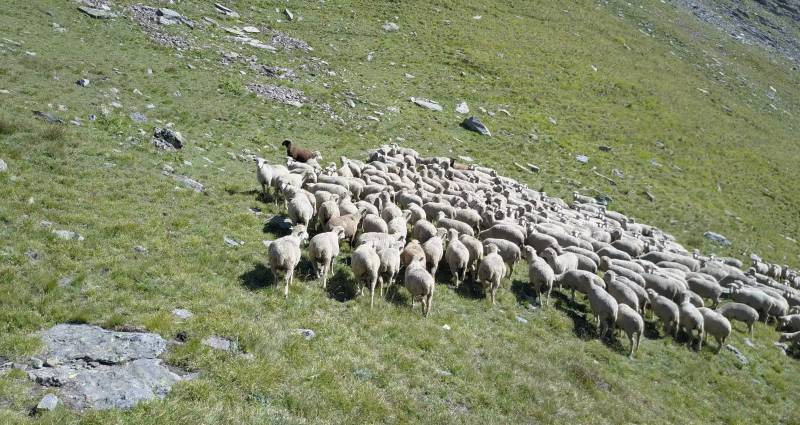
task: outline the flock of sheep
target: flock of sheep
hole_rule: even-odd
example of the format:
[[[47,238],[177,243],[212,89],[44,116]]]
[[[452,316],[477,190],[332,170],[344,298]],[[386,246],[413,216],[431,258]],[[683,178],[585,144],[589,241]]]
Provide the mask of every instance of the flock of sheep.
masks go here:
[[[572,204],[536,191],[487,167],[460,164],[447,157],[421,157],[415,150],[391,145],[371,151],[367,162],[341,157],[342,165],[319,166],[320,153],[296,147],[289,140],[283,142],[288,157],[286,166],[255,158],[258,180],[265,194],[271,191],[276,203],[282,197],[293,225],[291,234],[265,243],[269,267],[274,276],[285,275],[284,292],[286,297],[301,256],[301,247],[307,242],[306,254],[324,288],[343,239],[352,247],[350,264],[360,294],[369,288],[372,309],[376,287],[382,298],[384,289],[400,279],[411,296],[411,308],[418,299],[426,316],[431,312],[437,269],[444,259],[456,288],[467,279],[480,283],[493,304],[503,279],[510,276],[516,263],[523,258],[528,264],[529,283],[542,305],[546,305],[554,288],[569,290],[574,301],[576,291],[586,295],[602,339],[610,329],[621,329],[630,341],[630,357],[638,350],[647,306],[663,324],[665,332],[676,337],[682,328],[693,347],[696,336],[698,351],[708,333],[717,340],[717,353],[731,332],[731,321],[744,322],[752,335],[754,322],[775,320],[783,342],[800,343],[800,274],[786,266],[766,263],[754,256],[752,266],[744,273],[740,259],[720,258],[687,251],[672,236],[605,207],[595,199],[575,193]]]

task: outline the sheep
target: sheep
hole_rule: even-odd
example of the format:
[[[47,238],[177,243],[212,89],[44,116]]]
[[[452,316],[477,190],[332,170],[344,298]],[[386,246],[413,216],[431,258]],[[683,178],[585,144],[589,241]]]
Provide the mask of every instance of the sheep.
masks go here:
[[[697,309],[703,317],[704,328],[706,340],[709,333],[714,337],[718,344],[718,347],[715,353],[719,353],[728,336],[731,334],[731,324],[728,319],[721,314],[711,309],[704,307]]]
[[[333,262],[339,254],[339,240],[344,239],[344,229],[340,227],[336,226],[329,232],[320,233],[311,238],[307,249],[308,255],[315,267],[316,277],[322,279],[322,287],[326,288],[328,274],[331,272]]]
[[[557,251],[557,252],[561,250],[557,240],[551,236],[543,233],[536,232],[534,227],[531,224],[528,229],[528,234],[525,240],[525,244],[533,247],[540,256],[546,248],[551,248]]]
[[[561,255],[557,255],[556,251],[552,248],[546,248],[543,253],[542,256],[552,268],[555,274],[562,274],[570,270],[576,270],[578,267],[578,260],[574,253],[565,253]]]
[[[405,216],[392,218],[387,224],[387,230],[389,234],[395,234],[400,236],[404,241],[407,237],[408,230],[407,221],[407,216],[403,215]]]
[[[779,338],[779,342],[781,343],[785,343],[790,342],[794,344],[800,344],[800,331],[792,333],[782,333]]]
[[[786,315],[779,318],[779,322],[778,329],[783,331],[792,332],[800,331],[800,314],[793,314],[791,315]]]
[[[381,218],[387,223],[393,219],[399,217],[405,218],[403,211],[399,207],[395,205],[390,203],[391,204],[385,205],[381,212]]]
[[[413,262],[417,260],[426,261],[425,253],[422,247],[422,244],[417,240],[411,240],[403,249],[401,253],[401,265],[407,267]]]
[[[767,322],[769,315],[769,310],[773,303],[772,298],[761,290],[750,288],[731,288],[731,297],[734,301],[746,304],[758,311],[763,316],[765,324]]]
[[[386,233],[378,232],[367,232],[359,235],[356,240],[356,246],[359,246],[365,243],[369,242],[372,244],[376,251],[393,245],[397,243],[403,244],[403,241],[400,235],[390,235]]]
[[[614,298],[605,291],[602,287],[595,285],[590,285],[587,294],[591,308],[596,319],[596,322],[599,327],[599,335],[602,340],[605,336],[610,326],[613,327],[618,315],[618,304]]]
[[[505,223],[495,224],[490,228],[481,232],[478,236],[480,240],[493,239],[504,239],[513,243],[519,247],[524,245],[525,239],[525,232],[517,226]]]
[[[733,320],[740,321],[746,324],[748,328],[748,333],[752,338],[754,325],[758,320],[759,314],[757,310],[745,304],[737,302],[732,302],[721,305],[717,309],[717,311],[729,320]]]
[[[472,229],[476,230],[479,229],[482,221],[482,219],[479,213],[472,209],[462,208],[455,209],[453,218],[469,225]]]
[[[416,239],[421,243],[425,243],[429,239],[435,236],[437,233],[436,227],[431,223],[424,219],[420,219],[413,225],[412,230],[412,238]]]
[[[510,241],[503,239],[490,238],[483,240],[484,249],[485,251],[488,244],[493,244],[498,248],[500,256],[502,257],[507,266],[506,271],[508,276],[512,275],[514,266],[521,257],[521,250],[517,245]]]
[[[622,238],[624,239],[619,239],[612,242],[611,246],[630,255],[632,259],[638,257],[644,252],[644,243],[638,239],[626,238]]]
[[[616,260],[631,261],[632,257],[626,252],[620,250],[614,247],[609,245],[601,248],[595,252],[599,257],[608,257]]]
[[[644,331],[644,322],[642,318],[636,310],[625,304],[618,304],[617,316],[615,325],[627,335],[630,345],[629,358],[633,358],[635,352],[637,352],[639,347],[641,337]]]
[[[314,210],[307,196],[302,193],[296,192],[289,202],[288,207],[288,214],[290,219],[294,225],[302,224],[306,228],[314,214]]]
[[[528,272],[529,282],[533,288],[540,305],[548,305],[555,278],[555,274],[553,270],[545,260],[537,256],[536,252],[534,248],[526,245],[523,249],[523,254],[528,263]],[[541,298],[544,293],[545,299]]]
[[[342,227],[345,233],[345,237],[352,246],[360,222],[363,217],[363,213],[357,214],[349,214],[331,218],[325,228],[330,229],[336,226]]]
[[[704,298],[712,299],[712,308],[716,309],[719,304],[722,292],[722,288],[717,282],[699,278],[690,278],[686,281],[689,289],[693,292]]]
[[[257,166],[257,172],[256,176],[258,182],[261,186],[262,190],[261,189],[262,194],[268,194],[267,188],[272,187],[276,178],[283,175],[288,175],[289,173],[287,168],[278,164],[268,164],[264,158],[255,157],[254,160]]]
[[[267,249],[267,260],[268,266],[275,278],[277,284],[279,273],[284,273],[285,277],[285,283],[284,294],[287,299],[289,286],[293,281],[294,270],[299,263],[301,256],[300,245],[302,241],[307,239],[308,235],[305,226],[297,225],[292,228],[292,234],[270,241],[262,241]]]
[[[596,273],[598,269],[597,265],[591,258],[579,253],[573,253],[578,260],[578,269],[588,271],[594,273]]]
[[[372,242],[366,242],[354,250],[351,256],[351,266],[356,282],[360,289],[359,293],[363,295],[364,289],[368,284],[371,294],[370,309],[374,304],[374,292],[377,282],[380,269],[380,259]]]
[[[631,261],[622,260],[616,259],[611,258],[607,256],[600,256],[600,261],[598,264],[599,268],[603,270],[607,270],[613,267],[625,268],[635,273],[640,274],[644,273],[645,271],[644,267],[638,263]]]
[[[409,204],[407,208],[411,212],[408,222],[413,226],[420,220],[426,220],[427,216],[424,210],[419,205],[415,204]]]
[[[497,290],[500,286],[502,278],[506,275],[506,265],[502,258],[498,253],[498,247],[491,243],[486,248],[486,254],[480,263],[477,273],[479,281],[481,282],[486,295],[491,297],[491,301],[494,306],[495,303]]]
[[[623,283],[616,279],[616,274],[612,271],[608,271],[603,277],[607,290],[611,296],[613,296],[618,303],[628,305],[636,311],[639,311],[639,298],[633,290]]]
[[[319,152],[313,152],[307,149],[302,148],[295,146],[293,146],[291,141],[287,139],[282,142],[282,146],[286,147],[287,156],[291,157],[293,160],[305,163],[312,159],[317,159],[321,160],[322,158]]]
[[[571,252],[577,255],[586,257],[592,261],[595,265],[595,270],[602,260],[597,254],[590,250],[587,250],[583,248],[575,246],[567,246],[562,251]]]
[[[329,200],[322,202],[319,207],[317,211],[317,221],[321,227],[319,228],[324,228],[326,224],[336,217],[339,217],[341,214],[338,204],[338,195],[330,195]]]
[[[556,274],[553,281],[560,287],[571,290],[571,298],[574,302],[576,291],[587,295],[592,286],[598,286],[604,289],[606,287],[605,283],[601,278],[594,274],[583,270],[573,269],[560,274]]]
[[[673,300],[677,300],[679,295],[683,292],[683,289],[679,282],[666,277],[649,273],[645,273],[641,275],[645,281],[645,289],[652,289],[661,295],[665,296]]]
[[[475,237],[467,235],[460,235],[459,239],[469,251],[468,270],[471,270],[473,281],[477,270],[479,262],[483,259],[484,253],[483,244]]]
[[[623,284],[633,291],[637,297],[640,310],[644,315],[645,309],[649,302],[649,297],[646,290],[643,286],[639,285],[623,276],[616,276],[615,280],[619,283]]]
[[[669,298],[660,295],[652,289],[648,289],[647,291],[651,306],[656,316],[660,319],[664,326],[664,331],[668,336],[671,332],[676,339],[679,328],[680,318],[680,311],[678,305]]]
[[[432,298],[435,288],[435,283],[434,278],[425,268],[425,259],[416,257],[406,268],[404,279],[404,285],[411,295],[411,307],[413,311],[415,299],[420,298],[422,303],[422,307],[424,316],[428,317],[432,304]]]
[[[681,327],[689,336],[689,345],[691,348],[694,337],[693,332],[696,329],[698,333],[698,352],[702,347],[702,339],[704,335],[704,325],[703,316],[695,306],[691,302],[691,296],[687,293],[683,293],[682,300],[679,306],[679,323]]]
[[[445,217],[445,212],[440,210],[437,217],[436,226],[447,229],[452,229],[456,230],[459,234],[466,234],[472,236],[475,234],[469,224],[463,222],[455,219],[450,219]]]
[[[460,284],[465,278],[466,273],[470,258],[470,253],[468,249],[458,238],[458,233],[455,229],[451,229],[448,231],[447,246],[444,255],[449,268],[455,282],[455,287],[458,288]]]
[[[425,252],[426,264],[431,274],[435,277],[440,262],[444,254],[444,243],[443,238],[445,234],[445,229],[438,229],[436,235],[430,238],[422,244],[423,251]]]
[[[371,232],[388,233],[388,226],[386,222],[380,217],[376,215],[371,214],[367,214],[362,221],[361,225],[363,232]]]
[[[402,248],[402,244],[398,243],[398,244],[378,250],[377,254],[380,260],[380,265],[378,279],[378,283],[380,287],[380,296],[383,297],[383,289],[385,285],[387,289],[393,284],[400,269],[401,261],[400,248]]]

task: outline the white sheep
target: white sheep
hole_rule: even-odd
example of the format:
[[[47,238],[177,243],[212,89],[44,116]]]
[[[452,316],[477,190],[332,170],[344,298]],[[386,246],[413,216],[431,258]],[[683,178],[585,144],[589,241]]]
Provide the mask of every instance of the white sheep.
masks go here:
[[[506,276],[510,276],[513,272],[513,269],[517,261],[519,261],[521,257],[521,251],[519,246],[512,242],[506,239],[496,238],[483,239],[484,251],[489,244],[494,244],[498,249],[498,253],[503,259],[507,266],[506,270],[507,272]]]
[[[732,329],[731,324],[728,319],[721,314],[711,309],[704,307],[698,308],[698,310],[703,317],[703,326],[705,334],[705,339],[707,340],[708,333],[712,335],[718,343],[718,347],[715,353],[719,353],[725,341],[730,334]]]
[[[479,281],[482,283],[486,295],[491,297],[492,304],[495,304],[496,294],[497,290],[500,286],[501,280],[506,274],[506,265],[502,257],[498,254],[498,250],[497,246],[493,244],[489,244],[486,248],[486,254],[480,263],[477,273]]]
[[[429,239],[437,235],[437,229],[433,224],[428,221],[424,219],[419,219],[412,227],[412,237],[417,240],[421,243],[425,243]]]
[[[306,228],[314,214],[314,210],[307,196],[301,192],[297,191],[288,203],[288,214],[290,219],[294,225],[302,224]]]
[[[596,322],[599,328],[599,335],[602,340],[605,336],[610,326],[613,327],[616,321],[618,313],[618,304],[614,298],[601,287],[596,285],[590,285],[587,294],[591,308],[596,318]]]
[[[435,277],[437,272],[439,263],[443,257],[444,253],[444,243],[443,238],[445,234],[445,229],[438,229],[436,235],[430,238],[422,244],[423,251],[425,252],[426,264],[431,274]]]
[[[380,259],[372,243],[368,241],[362,244],[355,249],[351,256],[351,267],[361,295],[363,295],[365,286],[369,286],[371,295],[370,308],[374,306],[374,293],[378,278],[380,267]]]
[[[329,232],[320,233],[314,236],[309,242],[307,251],[310,259],[315,268],[317,278],[321,278],[322,282],[322,287],[326,288],[327,279],[331,271],[333,262],[339,254],[340,250],[339,245],[339,240],[343,239],[345,235],[342,227],[336,226]]]
[[[689,345],[691,348],[694,337],[693,331],[697,329],[698,335],[698,352],[702,347],[702,341],[704,334],[704,325],[703,316],[699,311],[691,302],[691,296],[685,292],[682,297],[682,301],[679,305],[679,323],[681,327],[689,336]]]
[[[735,302],[723,304],[717,308],[717,312],[718,312],[728,319],[742,322],[746,324],[748,328],[748,332],[752,338],[754,325],[759,319],[759,314],[757,310],[747,304]]]
[[[618,304],[617,316],[615,325],[627,335],[630,345],[629,358],[633,358],[635,352],[637,352],[639,347],[641,337],[644,331],[644,321],[637,311],[625,304]]]
[[[449,268],[455,282],[455,287],[458,288],[461,282],[465,279],[466,271],[469,264],[470,254],[468,248],[458,239],[458,233],[455,229],[451,229],[448,231],[447,244],[447,248],[444,255]]]
[[[475,274],[476,274],[479,262],[483,259],[484,253],[483,244],[475,237],[467,235],[460,235],[459,239],[469,251],[469,255],[468,268],[471,272],[473,280],[475,279]]]
[[[285,285],[284,294],[288,299],[288,292],[289,286],[293,281],[294,270],[300,262],[301,256],[300,245],[302,241],[308,238],[308,235],[305,226],[299,225],[293,227],[291,234],[272,241],[262,241],[267,249],[267,260],[268,266],[275,278],[277,285],[279,273],[284,273],[285,279]]]
[[[417,257],[406,268],[404,280],[404,284],[411,296],[411,307],[413,311],[415,299],[420,298],[422,303],[423,314],[427,317],[430,311],[432,304],[432,299],[435,288],[435,282],[433,277],[425,268],[425,263],[423,259]]]
[[[373,232],[388,233],[388,227],[386,222],[380,216],[372,214],[367,214],[364,218],[361,225],[363,232]]]
[[[529,282],[533,288],[539,303],[544,306],[548,304],[555,279],[555,274],[553,270],[545,260],[537,256],[536,252],[534,248],[526,245],[523,249],[523,254],[528,263],[528,272]]]
[[[397,243],[392,246],[384,248],[377,251],[378,256],[380,260],[380,265],[378,278],[378,282],[380,289],[380,296],[383,297],[383,293],[384,285],[388,289],[395,281],[396,277],[399,272],[401,263],[401,257],[400,250],[402,247],[402,243]]]
[[[556,275],[559,275],[571,270],[578,270],[578,260],[576,255],[568,252],[558,256],[557,252],[552,248],[548,248],[543,251],[542,256],[551,267]]]
[[[607,290],[615,299],[620,304],[626,305],[634,309],[634,311],[639,311],[639,298],[633,290],[625,284],[621,282],[613,271],[608,271],[603,277]]]
[[[652,309],[655,314],[662,322],[664,326],[664,331],[668,336],[671,332],[676,339],[680,323],[680,311],[678,305],[674,303],[671,299],[658,294],[652,289],[648,289],[647,291]]]

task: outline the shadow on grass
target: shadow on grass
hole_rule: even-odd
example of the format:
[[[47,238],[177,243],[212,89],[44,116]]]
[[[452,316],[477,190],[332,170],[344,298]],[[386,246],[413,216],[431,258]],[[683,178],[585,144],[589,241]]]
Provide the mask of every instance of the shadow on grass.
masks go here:
[[[480,299],[485,298],[485,294],[482,285],[475,279],[471,277],[470,273],[467,273],[464,281],[460,284],[458,288],[453,288],[454,292],[463,298],[470,299]]]
[[[525,302],[531,302],[532,305],[536,299],[530,286],[528,282],[520,280],[513,280],[511,286],[510,291],[515,295],[517,303],[521,304]]]
[[[239,276],[239,280],[243,286],[251,290],[259,290],[275,284],[275,277],[265,265],[260,263],[255,263],[253,269]]]
[[[551,301],[555,307],[565,313],[573,322],[573,334],[581,340],[586,340],[599,338],[599,330],[595,323],[593,314],[588,306],[575,300],[571,300],[571,294],[567,295],[559,291],[555,290],[551,292]],[[621,354],[628,355],[626,350],[622,341],[627,342],[627,337],[622,334],[622,339],[618,339],[615,334],[613,325],[606,336],[600,340],[604,345]]]
[[[268,220],[264,225],[263,230],[264,233],[270,233],[276,235],[276,239],[277,238],[291,234],[291,228],[286,225],[287,221],[284,217],[279,215],[275,215]]]
[[[345,302],[356,298],[356,288],[352,281],[352,276],[345,268],[337,267],[334,274],[328,279],[327,284],[326,291],[329,297],[340,302]]]

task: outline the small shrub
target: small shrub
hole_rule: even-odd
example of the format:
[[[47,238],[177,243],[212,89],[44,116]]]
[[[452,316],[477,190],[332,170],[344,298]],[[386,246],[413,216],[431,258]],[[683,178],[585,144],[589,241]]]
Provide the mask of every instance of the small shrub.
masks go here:
[[[48,125],[39,132],[39,137],[44,140],[50,141],[54,141],[63,140],[66,134],[66,130],[64,126],[60,125]]]

